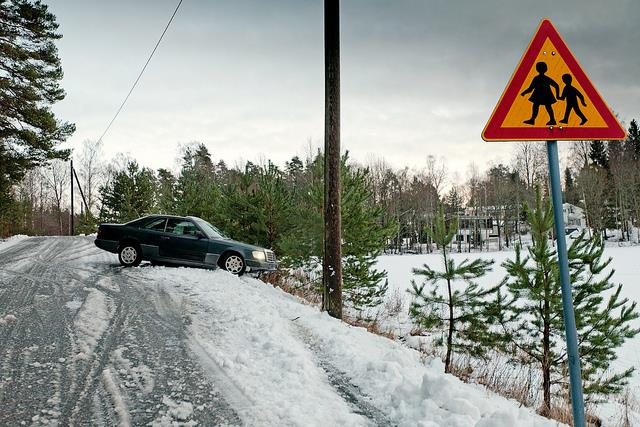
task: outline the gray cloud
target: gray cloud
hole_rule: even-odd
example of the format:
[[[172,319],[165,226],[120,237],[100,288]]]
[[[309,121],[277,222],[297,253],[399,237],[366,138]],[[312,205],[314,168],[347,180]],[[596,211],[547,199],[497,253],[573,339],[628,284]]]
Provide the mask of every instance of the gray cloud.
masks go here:
[[[550,17],[609,105],[626,121],[639,116],[640,74],[640,2],[631,0],[611,1],[397,1],[351,0],[342,2],[342,61],[343,145],[355,158],[364,160],[370,153],[387,158],[393,165],[421,167],[428,153],[443,156],[462,174],[471,160],[482,167],[488,162],[506,161],[510,156],[510,144],[486,144],[479,138],[482,129],[541,18]],[[127,151],[151,167],[172,166],[178,142],[205,141],[215,157],[227,160],[258,158],[260,154],[280,162],[305,151],[308,137],[319,143],[323,135],[323,1],[240,1],[218,2],[186,0],[135,93],[105,139],[108,154]],[[73,147],[86,138],[97,139],[126,93],[172,11],[176,1],[55,1],[49,4],[59,20],[64,37],[60,44],[68,98],[55,109],[64,119],[76,122],[78,130],[68,143]]]

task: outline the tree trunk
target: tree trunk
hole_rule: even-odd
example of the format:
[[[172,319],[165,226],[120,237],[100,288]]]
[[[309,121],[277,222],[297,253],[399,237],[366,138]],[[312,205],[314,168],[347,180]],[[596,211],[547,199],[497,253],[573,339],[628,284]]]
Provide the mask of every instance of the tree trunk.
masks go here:
[[[502,249],[502,244],[501,227],[500,222],[499,215],[496,215],[496,219],[498,232],[498,250],[501,251]]]
[[[543,345],[542,369],[543,377],[543,405],[541,409],[541,413],[544,417],[549,414],[551,407],[551,396],[550,392],[551,382],[550,373],[551,369],[550,344],[549,297],[547,288],[545,291],[544,312]]]
[[[452,291],[450,279],[447,279],[448,296],[449,316],[449,325],[447,341],[447,348],[445,360],[445,373],[451,373],[452,344],[453,340],[454,322],[454,311],[452,295]],[[445,269],[448,276],[449,271],[446,253],[446,249],[443,247],[443,253]]]
[[[546,416],[550,413],[551,407],[550,382],[551,384],[550,377],[550,366],[545,366],[545,363],[543,363],[543,405],[540,411],[541,415]]]
[[[41,235],[45,234],[44,231],[44,212],[43,191],[43,184],[41,180],[40,185],[40,199],[39,204],[40,202],[39,208],[40,218],[40,229],[38,234]]]
[[[57,205],[58,219],[59,231],[59,235],[63,235],[63,231],[62,214],[60,203],[59,201]]]
[[[452,346],[454,325],[453,324],[454,321],[453,316],[453,310],[452,293],[450,281],[448,280],[447,282],[449,298],[449,327],[447,341],[447,350],[445,360],[445,373],[451,373]]]

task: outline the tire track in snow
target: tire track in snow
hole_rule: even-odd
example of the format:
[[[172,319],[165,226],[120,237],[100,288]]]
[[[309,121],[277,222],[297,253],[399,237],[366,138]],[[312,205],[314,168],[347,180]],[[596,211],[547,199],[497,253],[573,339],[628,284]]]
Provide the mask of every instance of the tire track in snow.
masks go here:
[[[194,364],[184,341],[184,325],[189,321],[169,298],[160,298],[165,302],[158,307],[155,302],[162,291],[140,279],[140,270],[116,268],[105,272],[113,283],[106,283],[103,278],[93,284],[93,288],[109,294],[113,300],[121,302],[129,313],[121,328],[109,326],[103,340],[108,340],[107,336],[112,335],[117,338],[112,345],[97,348],[96,352],[108,358],[108,364],[102,364],[87,376],[95,378],[101,371],[101,381],[93,383],[86,396],[93,395],[93,414],[101,414],[106,420],[116,416],[120,423],[127,423],[125,406],[136,409],[135,413],[130,414],[130,422],[135,425],[163,422],[189,422],[192,411],[198,414],[197,420],[205,425],[240,425],[237,416],[228,406],[220,394],[206,381],[198,366]],[[144,372],[144,381],[137,381],[131,378],[140,372]],[[106,382],[104,372],[108,368],[113,386]],[[80,413],[84,414],[90,402],[86,402]],[[119,288],[116,292],[112,286],[117,283]],[[112,403],[107,405],[106,398]],[[104,410],[106,405],[110,411]]]
[[[219,393],[209,391],[210,399],[219,405],[217,409],[218,414],[210,414],[206,417],[211,421],[207,425],[221,425],[233,426],[242,425],[243,410],[252,404],[252,399],[244,394],[233,381],[224,374],[216,363],[200,345],[197,341],[188,336],[185,331],[185,327],[191,323],[190,314],[190,304],[187,299],[183,298],[179,301],[174,300],[162,285],[154,285],[153,291],[150,295],[150,301],[155,309],[156,324],[163,327],[175,337],[183,354],[188,355],[188,360],[194,365],[189,368],[203,376],[199,379],[206,384],[215,384],[216,389],[224,390],[224,397]],[[193,356],[197,357],[198,363],[192,362]],[[211,363],[202,364],[202,360],[207,360]],[[163,403],[167,404],[164,398]]]
[[[144,268],[123,269],[117,263],[116,257],[94,247],[92,238],[76,237],[26,239],[0,252],[0,314],[15,313],[18,322],[0,326],[0,342],[9,344],[0,346],[0,425],[43,424],[100,426],[198,423],[202,425],[243,425],[238,415],[227,402],[223,382],[211,381],[203,370],[185,333],[191,315],[188,299],[174,299],[159,287],[144,280]],[[103,325],[92,329],[87,317],[103,317]],[[79,357],[83,350],[90,354]],[[83,304],[87,304],[87,311],[83,312]]]
[[[294,321],[295,329],[299,332],[301,340],[305,342],[315,357],[317,365],[325,371],[328,380],[331,385],[345,401],[349,404],[356,414],[361,415],[369,420],[374,426],[386,427],[397,426],[386,415],[372,404],[364,393],[354,384],[349,379],[347,375],[336,368],[322,349],[321,345],[317,342],[310,331]]]
[[[197,340],[192,337],[188,341],[190,348],[199,358],[200,363],[202,364],[206,371],[221,388],[225,390],[225,398],[236,412],[242,420],[252,419],[253,417],[249,415],[254,402],[252,398],[244,393],[244,392],[236,383],[220,366],[216,361],[204,348]]]
[[[169,294],[162,286],[158,285],[153,300],[158,314],[163,318],[162,322],[169,328],[180,334],[180,340],[186,343],[191,352],[196,356],[199,363],[204,369],[207,376],[220,388],[224,390],[224,396],[239,418],[236,420],[239,425],[241,420],[245,421],[254,419],[252,412],[252,408],[255,403],[252,397],[248,396],[242,389],[224,370],[216,360],[198,340],[192,335],[187,335],[182,327],[178,332],[175,328],[177,318],[182,318],[187,317],[185,311],[189,309],[182,303],[182,308],[179,312],[175,308],[176,304],[172,297],[173,294]],[[187,297],[183,295],[183,302]]]
[[[68,317],[63,308],[65,299],[61,287],[48,280],[37,280],[51,275],[48,269],[61,248],[60,242],[55,239],[31,238],[17,244],[1,254],[0,268],[11,267],[12,274],[4,273],[0,282],[0,314],[10,312],[18,318],[14,325],[0,327],[0,341],[7,343],[0,348],[0,358],[4,360],[0,368],[0,405],[5,411],[0,411],[0,424],[14,424],[19,420],[39,421],[41,417],[57,418],[59,397],[55,391],[61,378],[67,377],[62,372],[69,346],[68,333]],[[38,408],[35,402],[44,402]]]
[[[99,337],[89,337],[89,344],[79,345],[79,350],[90,359],[81,376],[83,380],[67,398],[68,403],[62,413],[62,421],[74,424],[82,417],[91,412],[91,408],[94,394],[102,378],[102,374],[110,361],[110,352],[116,348],[118,338],[121,334],[129,313],[121,300],[116,306],[105,328],[99,332]],[[92,349],[92,339],[96,339],[95,344]],[[100,292],[96,290],[92,292]]]

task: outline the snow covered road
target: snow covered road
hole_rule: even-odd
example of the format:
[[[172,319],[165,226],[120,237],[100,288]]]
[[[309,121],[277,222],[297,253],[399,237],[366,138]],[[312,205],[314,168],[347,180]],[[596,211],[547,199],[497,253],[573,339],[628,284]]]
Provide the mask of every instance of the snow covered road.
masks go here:
[[[62,425],[117,425],[168,424],[172,421],[187,421],[195,415],[202,425],[240,425],[240,420],[205,374],[186,345],[185,328],[188,317],[180,300],[173,299],[159,286],[141,283],[138,270],[125,270],[115,263],[112,255],[95,249],[92,238],[60,238],[29,238],[3,251],[0,245],[0,318],[10,317],[0,329],[0,425],[44,425],[52,423]]]
[[[425,426],[538,426],[557,425],[512,402],[443,373],[440,360],[425,361],[418,353],[392,341],[346,325],[255,279],[234,277],[225,272],[182,268],[152,267],[146,264],[129,270],[119,266],[114,255],[96,249],[91,238],[28,238],[4,249],[0,244],[0,425],[150,425],[353,426],[388,425]]]

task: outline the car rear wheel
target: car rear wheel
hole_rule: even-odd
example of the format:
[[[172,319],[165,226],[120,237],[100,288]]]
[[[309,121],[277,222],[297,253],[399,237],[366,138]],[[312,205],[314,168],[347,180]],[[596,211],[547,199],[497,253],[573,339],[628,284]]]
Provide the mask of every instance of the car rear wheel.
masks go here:
[[[127,267],[138,266],[142,260],[142,256],[141,251],[138,246],[130,242],[128,242],[122,245],[121,245],[118,253],[119,257],[119,261],[123,266]]]
[[[225,270],[235,275],[239,276],[243,275],[246,269],[246,265],[243,258],[240,255],[233,253],[226,255],[223,259],[221,263],[221,267]]]

